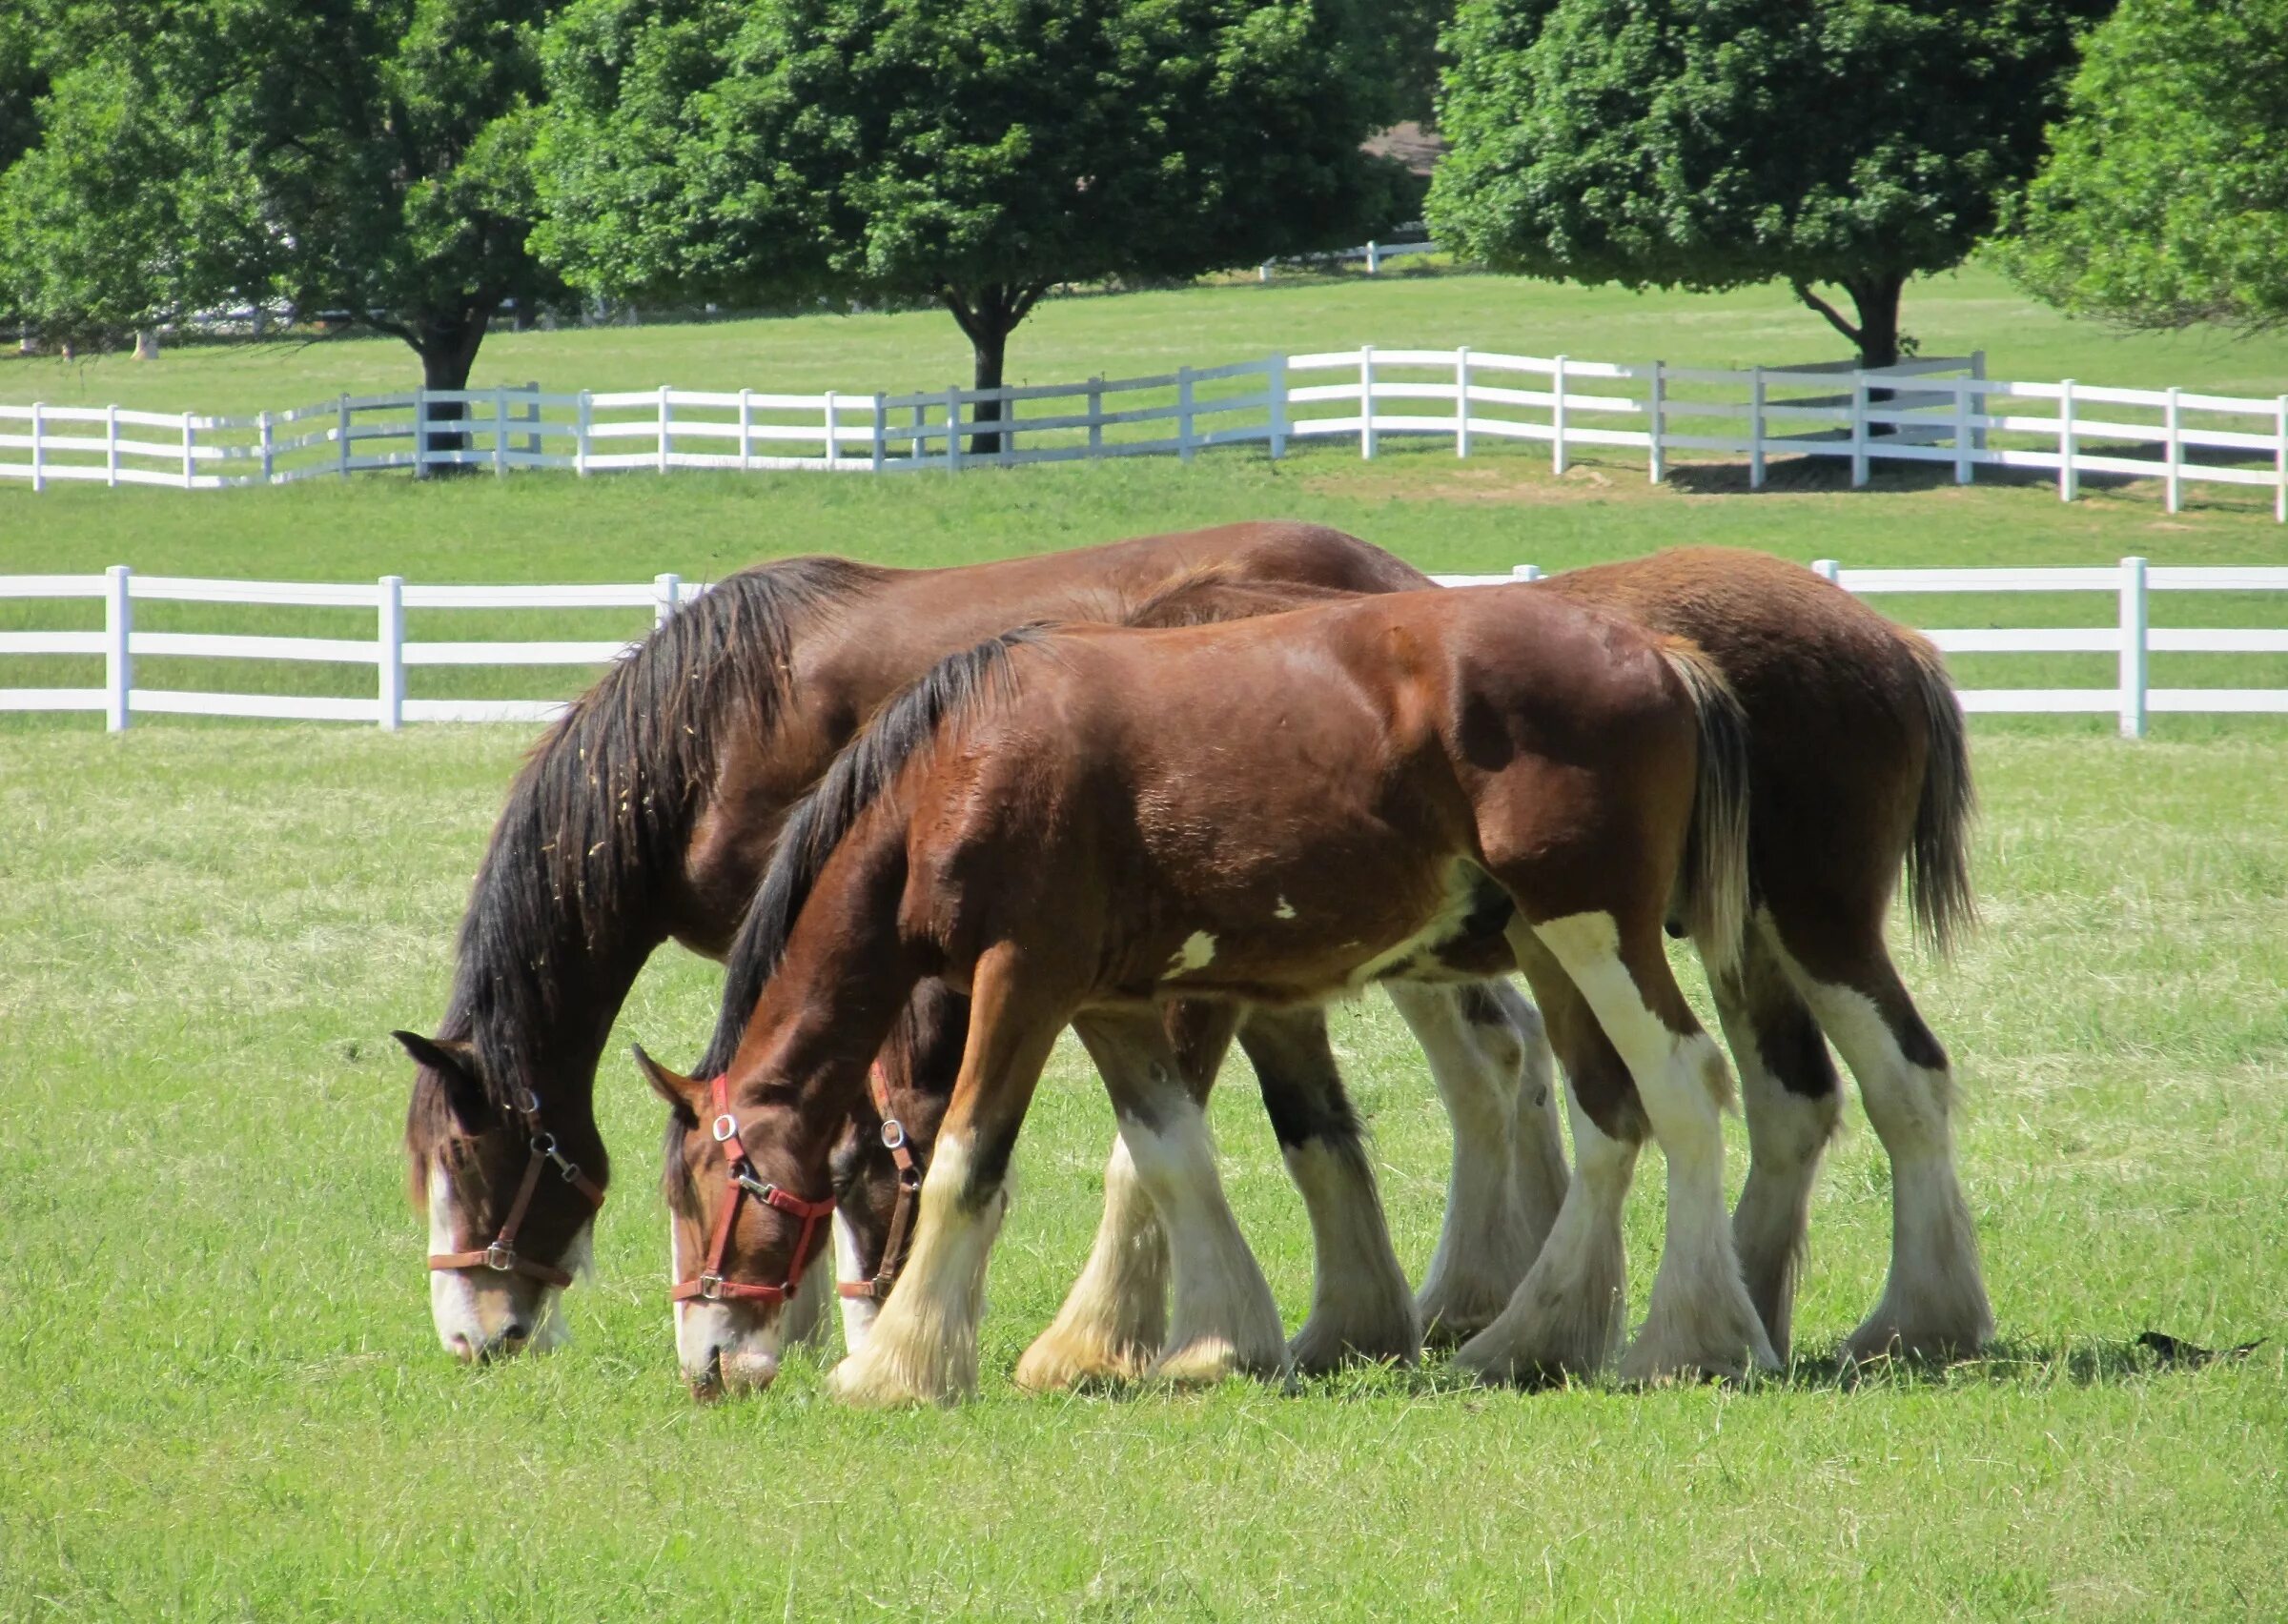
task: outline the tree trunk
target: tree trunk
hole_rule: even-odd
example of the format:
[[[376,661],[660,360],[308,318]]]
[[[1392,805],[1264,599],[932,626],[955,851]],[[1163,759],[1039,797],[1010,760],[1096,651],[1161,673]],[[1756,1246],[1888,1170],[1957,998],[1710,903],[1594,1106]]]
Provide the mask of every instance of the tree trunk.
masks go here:
[[[1849,321],[1804,279],[1795,279],[1791,285],[1799,299],[1821,315],[1857,349],[1859,367],[1871,370],[1894,366],[1900,358],[1899,309],[1906,274],[1881,272],[1845,279],[1842,284],[1853,303],[1858,322]]]
[[[418,326],[412,343],[421,359],[424,389],[432,391],[464,391],[489,321],[490,304],[477,303],[457,312]],[[426,453],[453,455],[467,451],[470,441],[467,431],[459,426],[466,417],[465,404],[459,402],[430,403],[426,414],[430,428],[425,439]],[[469,471],[466,464],[447,462],[423,466],[423,477]]]
[[[1007,341],[1011,333],[1024,319],[1043,291],[1042,287],[998,283],[967,290],[941,289],[941,298],[973,346],[973,388],[979,392],[1003,388]],[[1002,433],[982,428],[970,438],[970,455],[998,455],[1002,447]],[[999,422],[1004,416],[1002,401],[976,402],[974,417],[980,424]]]

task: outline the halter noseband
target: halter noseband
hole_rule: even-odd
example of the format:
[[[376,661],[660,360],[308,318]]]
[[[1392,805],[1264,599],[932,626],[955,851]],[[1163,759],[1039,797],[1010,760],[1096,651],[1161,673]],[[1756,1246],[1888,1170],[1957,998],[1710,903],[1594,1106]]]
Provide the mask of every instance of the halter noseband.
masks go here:
[[[671,1301],[754,1301],[784,1304],[792,1296],[800,1284],[817,1223],[834,1211],[835,1200],[806,1201],[760,1179],[754,1171],[737,1120],[730,1108],[726,1073],[712,1082],[713,1138],[724,1146],[729,1192],[713,1232],[706,1262],[697,1279],[677,1284],[670,1292]],[[772,1208],[803,1221],[786,1282],[774,1286],[725,1280],[722,1270],[743,1196],[749,1194]]]
[[[904,1259],[902,1254],[922,1180],[921,1169],[911,1150],[902,1123],[892,1112],[886,1076],[878,1061],[869,1071],[869,1086],[881,1122],[881,1141],[889,1151],[896,1166],[898,1183],[886,1243],[877,1273],[870,1280],[837,1283],[838,1295],[847,1299],[881,1302],[889,1296]]]
[[[486,1269],[496,1272],[517,1274],[560,1288],[568,1288],[574,1279],[568,1271],[518,1255],[514,1244],[545,1164],[553,1164],[563,1181],[579,1192],[594,1209],[601,1209],[605,1193],[562,1152],[553,1135],[541,1127],[539,1098],[527,1089],[520,1107],[530,1131],[530,1152],[525,1170],[504,1221],[492,1243],[480,1249],[429,1255],[428,1266],[433,1270]]]

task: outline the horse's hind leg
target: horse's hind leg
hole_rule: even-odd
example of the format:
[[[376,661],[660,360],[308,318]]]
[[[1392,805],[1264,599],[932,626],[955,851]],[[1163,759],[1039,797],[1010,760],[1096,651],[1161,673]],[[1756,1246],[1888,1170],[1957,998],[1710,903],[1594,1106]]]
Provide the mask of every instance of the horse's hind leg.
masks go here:
[[[1730,1077],[1719,1048],[1691,1014],[1668,969],[1656,919],[1619,921],[1609,912],[1585,912],[1529,926],[1561,963],[1624,1062],[1667,1166],[1667,1210],[1664,1248],[1644,1324],[1621,1364],[1621,1375],[1639,1382],[1679,1373],[1741,1375],[1750,1364],[1774,1369],[1778,1362],[1742,1281],[1725,1203],[1721,1113],[1730,1095]]]
[[[1514,945],[1566,1073],[1576,1163],[1555,1222],[1522,1284],[1491,1324],[1458,1350],[1456,1364],[1489,1380],[1527,1383],[1600,1371],[1617,1352],[1624,1327],[1626,1281],[1622,1222],[1624,1206],[1645,1129],[1627,1068],[1560,964],[1529,930],[1511,932]]]
[[[1711,980],[1721,1025],[1740,1072],[1750,1150],[1749,1171],[1731,1224],[1745,1284],[1777,1354],[1785,1361],[1790,1346],[1792,1308],[1808,1226],[1808,1202],[1822,1155],[1833,1133],[1841,1106],[1840,1084],[1818,1024],[1791,984],[1762,929],[1750,927],[1739,963]]]
[[[974,1391],[977,1379],[977,1329],[983,1310],[987,1262],[1006,1208],[1005,1178],[1019,1128],[1067,1012],[1025,996],[1015,955],[1006,947],[991,949],[979,960],[972,980],[972,1012],[961,1071],[931,1154],[907,1261],[864,1346],[841,1361],[829,1378],[829,1390],[849,1403],[876,1405],[948,1401]]]
[[[1288,1347],[1297,1370],[1312,1373],[1334,1369],[1347,1357],[1413,1363],[1420,1355],[1421,1337],[1413,1296],[1392,1245],[1361,1131],[1337,1066],[1320,1007],[1252,1009],[1239,1030],[1239,1041],[1252,1063],[1291,1177],[1304,1199],[1316,1246],[1311,1312]]]
[[[1950,1118],[1953,1081],[1946,1052],[1922,1020],[1878,937],[1845,965],[1787,962],[1790,976],[1858,1081],[1864,1105],[1892,1166],[1893,1232],[1890,1272],[1882,1299],[1845,1345],[1846,1359],[1867,1359],[1896,1351],[1924,1357],[1974,1352],[1992,1336],[1993,1321],[1980,1269],[1974,1227],[1957,1177]]]
[[[1090,1256],[1051,1326],[1031,1345],[1017,1365],[1014,1380],[1032,1392],[1072,1388],[1092,1380],[1127,1380],[1141,1375],[1157,1357],[1164,1344],[1169,1261],[1166,1238],[1152,1199],[1140,1182],[1125,1140],[1116,1135],[1105,1170],[1105,1207]],[[1181,1077],[1195,1098],[1205,1104],[1240,1018],[1236,1005],[1187,1000],[1170,1006],[1166,1025]]]
[[[1565,1193],[1565,1165],[1548,1088],[1546,1048],[1539,1014],[1503,983],[1446,985],[1391,982],[1386,989],[1421,1048],[1453,1130],[1453,1152],[1445,1213],[1438,1245],[1416,1300],[1420,1322],[1432,1341],[1463,1341],[1498,1317],[1541,1249]]]
[[[1155,1013],[1093,1012],[1073,1023],[1112,1095],[1136,1176],[1151,1197],[1168,1239],[1174,1299],[1166,1349],[1148,1374],[1181,1381],[1214,1381],[1237,1371],[1276,1372],[1284,1365],[1284,1339],[1277,1304],[1224,1197],[1202,1104],[1182,1077],[1174,1046]]]

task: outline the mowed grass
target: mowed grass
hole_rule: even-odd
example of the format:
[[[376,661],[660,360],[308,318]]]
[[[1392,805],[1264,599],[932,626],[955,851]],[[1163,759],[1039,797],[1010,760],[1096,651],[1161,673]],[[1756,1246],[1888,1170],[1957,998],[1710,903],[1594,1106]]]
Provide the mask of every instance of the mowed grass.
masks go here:
[[[950,1412],[856,1414],[823,1400],[819,1366],[802,1358],[764,1399],[699,1410],[675,1378],[654,1167],[660,1111],[623,1057],[630,1038],[687,1061],[712,1020],[715,969],[670,948],[648,970],[620,1025],[599,1092],[618,1174],[564,1353],[472,1373],[438,1351],[427,1325],[421,1228],[404,1199],[398,1132],[409,1071],[385,1031],[436,1019],[460,901],[522,738],[514,730],[152,729],[112,740],[82,731],[15,736],[0,755],[0,1613],[10,1616],[1148,1615],[2249,1616],[2272,1612],[2288,1525],[2288,750],[2259,738],[2186,744],[1978,735],[1986,929],[1955,964],[1909,969],[1962,1068],[1962,1151],[2005,1342],[1993,1358],[1946,1370],[1837,1383],[1832,1350],[1878,1289],[1890,1235],[1886,1164],[1863,1125],[1837,1146],[1818,1195],[1794,1373],[1749,1390],[1467,1391],[1442,1373],[1360,1374],[1311,1387],[1027,1399],[1007,1379],[1085,1253],[1112,1118],[1073,1053],[1060,1052],[1019,1148],[1019,1197],[994,1262],[981,1399]],[[1420,1270],[1440,1213],[1446,1129],[1419,1061],[1383,1002],[1335,1013],[1403,1257]],[[1216,1103],[1231,1195],[1292,1318],[1309,1290],[1307,1232],[1242,1068]],[[2149,1328],[2215,1347],[2275,1338],[2245,1362],[2158,1370],[2132,1345]],[[1630,1216],[1638,1312],[1659,1237],[1660,1162],[1650,1156]]]
[[[1085,1254],[1112,1119],[1076,1055],[1061,1050],[1018,1152],[1019,1201],[995,1258],[981,1400],[952,1412],[861,1415],[829,1405],[805,1358],[761,1401],[697,1410],[675,1379],[654,1173],[659,1110],[623,1056],[628,1039],[688,1062],[713,1021],[718,972],[669,948],[636,988],[599,1088],[618,1174],[563,1355],[470,1373],[436,1350],[397,1137],[410,1070],[385,1034],[441,1011],[460,908],[526,731],[284,727],[156,719],[112,740],[83,716],[0,719],[0,1615],[1005,1615],[2241,1616],[2278,1612],[2288,1470],[2288,732],[2271,719],[2155,719],[2156,740],[2122,745],[2104,718],[1978,721],[1986,931],[1951,965],[1910,958],[1909,973],[1963,1074],[1963,1154],[2005,1342],[1974,1365],[1838,1383],[1831,1352],[1878,1291],[1890,1233],[1886,1164],[1864,1126],[1836,1147],[1818,1198],[1794,1373],[1748,1390],[1465,1391],[1440,1369],[1313,1385],[1028,1400],[1007,1379]],[[1786,470],[1752,498],[1720,467],[1648,489],[1641,459],[1597,457],[1554,478],[1544,457],[1392,445],[1371,465],[1345,449],[889,479],[696,476],[359,482],[220,494],[0,487],[0,572],[137,570],[272,579],[707,579],[758,558],[827,550],[904,565],[961,562],[1181,526],[1284,514],[1341,525],[1440,571],[1554,567],[1700,540],[1869,564],[2256,563],[2288,557],[2257,501],[2202,496],[2173,518],[2149,490],[2100,491],[2070,507],[2033,482],[1955,488],[1895,473],[1850,493],[1837,469]],[[1369,340],[1735,362],[1831,356],[1834,342],[1776,293],[1653,299],[1449,275],[1055,301],[1020,336],[1016,370],[1034,381]],[[497,338],[480,376],[572,385],[942,383],[963,373],[950,321],[926,314]],[[1910,315],[1930,351],[1987,345],[2000,373],[2277,391],[2288,345],[2113,339],[2053,320],[1976,273],[1919,287]],[[395,345],[174,352],[154,367],[0,361],[0,396],[128,400],[228,411],[406,381]],[[1334,1015],[1403,1256],[1420,1272],[1441,1212],[1447,1131],[1403,1027],[1374,999]],[[1311,1284],[1306,1228],[1240,1066],[1216,1106],[1230,1192],[1293,1320]],[[147,660],[140,684],[361,693],[369,670]],[[1925,625],[2110,623],[2104,599],[1887,600]],[[146,627],[364,636],[367,615],[144,604]],[[644,617],[414,614],[414,638],[633,635]],[[416,694],[570,693],[584,672],[415,671]],[[2108,682],[2104,657],[1958,660],[1968,682]],[[2288,684],[2288,660],[2162,657],[2156,682]],[[2164,601],[2155,623],[2280,624],[2278,599],[2222,595]],[[2133,1346],[2151,1328],[2215,1348],[2274,1338],[2247,1361],[2163,1370]],[[1659,1241],[1660,1163],[1649,1156],[1631,1214],[1638,1312]],[[91,663],[11,656],[0,684],[98,681]],[[90,605],[0,603],[6,628],[94,623]]]

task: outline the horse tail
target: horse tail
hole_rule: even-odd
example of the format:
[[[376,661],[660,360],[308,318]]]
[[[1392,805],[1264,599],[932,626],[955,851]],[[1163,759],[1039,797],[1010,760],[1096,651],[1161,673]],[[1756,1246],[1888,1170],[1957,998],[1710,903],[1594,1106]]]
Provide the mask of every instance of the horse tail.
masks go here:
[[[1666,640],[1662,654],[1684,685],[1693,706],[1698,723],[1697,782],[1683,874],[1686,925],[1712,977],[1735,965],[1745,941],[1749,889],[1748,831],[1750,786],[1749,723],[1744,709],[1718,663],[1696,643],[1678,639]]]
[[[943,730],[1012,690],[1011,650],[1042,639],[1049,628],[1035,624],[1010,629],[948,658],[882,705],[859,734],[842,749],[815,787],[792,807],[726,961],[726,979],[717,1027],[697,1075],[705,1077],[723,1074],[734,1058],[755,1006],[783,958],[793,925],[827,861],[866,811],[881,800],[905,767],[937,742]]]
[[[1921,636],[1902,630],[1901,636],[1914,666],[1916,691],[1927,718],[1929,746],[1907,861],[1910,907],[1917,928],[1933,950],[1943,955],[1951,951],[1976,924],[1976,908],[1970,872],[1969,831],[1977,809],[1964,716],[1938,649]]]

